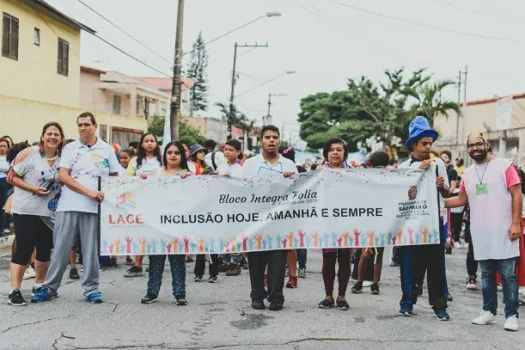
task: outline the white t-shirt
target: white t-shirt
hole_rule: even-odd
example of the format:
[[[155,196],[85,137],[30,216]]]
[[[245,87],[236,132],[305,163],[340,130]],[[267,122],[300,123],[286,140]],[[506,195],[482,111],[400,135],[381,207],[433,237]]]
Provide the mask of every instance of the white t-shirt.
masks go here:
[[[218,175],[228,175],[233,178],[242,178],[243,171],[241,166],[237,163],[231,164],[226,162],[219,165],[217,171]]]
[[[205,155],[205,163],[215,171],[217,170],[220,165],[227,162],[223,152],[217,151],[213,152],[210,152]],[[212,154],[215,153],[214,160],[217,167],[217,169],[214,168],[212,160]]]
[[[131,176],[139,176],[142,174],[150,175],[156,170],[163,167],[162,165],[156,157],[151,158],[143,158],[141,163],[142,163],[141,167],[137,169],[137,158],[133,158],[128,167],[126,171],[126,175]]]
[[[444,178],[444,187],[449,190],[450,184],[448,178],[446,167],[443,161],[439,158],[435,158],[433,161],[433,164],[430,169],[426,170],[429,171],[436,172],[436,165],[438,170],[437,176],[440,176]],[[410,158],[408,160],[400,164],[398,168],[400,169],[407,168],[411,168],[418,169],[422,161],[418,161]],[[439,203],[441,211],[441,216],[445,225],[448,221],[447,209],[445,208],[445,204],[444,199],[439,192]]]
[[[121,173],[123,170],[119,163],[112,147],[97,137],[97,141],[93,146],[89,147],[83,144],[78,140],[68,144],[63,150],[59,167],[69,169],[72,178],[80,184],[89,189],[94,191],[98,191],[98,176],[109,176],[110,173]],[[92,213],[97,213],[97,202],[83,195],[73,191],[66,186],[63,186],[62,193],[57,210],[58,212],[69,211]]]
[[[8,170],[9,170],[9,164],[7,161],[6,156],[0,156],[0,178],[6,178]]]
[[[17,187],[15,187],[12,207],[13,213],[24,215],[34,215],[46,217],[53,216],[57,206],[61,188],[58,177],[58,173],[60,158],[57,158],[54,165],[50,167],[46,159],[41,154],[38,147],[31,147],[21,152],[20,152],[14,162],[13,171],[27,183],[31,186],[49,188],[50,192],[47,196],[41,197]]]
[[[256,176],[270,177],[277,176],[282,176],[283,173],[288,172],[298,173],[295,163],[288,159],[280,155],[279,156],[278,161],[272,164],[265,160],[261,153],[257,156],[250,158],[246,160],[242,168],[243,169],[242,176],[245,178]]]

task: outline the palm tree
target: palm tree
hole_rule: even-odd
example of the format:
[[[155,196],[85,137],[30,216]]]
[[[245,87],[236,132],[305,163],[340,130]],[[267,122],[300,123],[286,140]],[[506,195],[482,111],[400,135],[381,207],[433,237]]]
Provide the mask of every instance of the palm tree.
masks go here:
[[[456,82],[449,80],[445,80],[430,84],[425,84],[417,89],[417,94],[410,94],[419,101],[411,107],[411,116],[420,115],[427,117],[431,126],[434,124],[435,118],[441,115],[448,118],[450,111],[454,111],[457,115],[461,114],[460,105],[453,101],[442,99],[442,91],[449,86],[454,86]]]

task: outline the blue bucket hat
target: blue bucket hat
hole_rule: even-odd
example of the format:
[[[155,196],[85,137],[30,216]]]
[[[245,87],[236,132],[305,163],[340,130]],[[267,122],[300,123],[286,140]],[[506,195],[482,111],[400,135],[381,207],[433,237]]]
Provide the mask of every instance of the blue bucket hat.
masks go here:
[[[412,144],[416,141],[424,137],[431,137],[434,141],[438,138],[438,133],[430,127],[429,123],[426,117],[422,116],[416,116],[414,120],[410,123],[409,128],[409,137],[406,143],[406,147],[409,152],[413,151],[412,150]]]

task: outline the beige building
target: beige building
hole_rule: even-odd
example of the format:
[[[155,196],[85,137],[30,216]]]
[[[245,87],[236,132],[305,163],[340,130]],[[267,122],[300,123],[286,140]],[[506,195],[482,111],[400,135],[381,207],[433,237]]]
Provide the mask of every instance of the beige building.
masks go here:
[[[199,130],[202,136],[208,139],[212,139],[218,142],[226,140],[227,130],[227,123],[219,119],[207,117],[183,117],[183,120],[193,127]]]
[[[448,149],[453,153],[453,157],[461,156],[468,164],[470,161],[466,149],[466,136],[473,131],[483,131],[488,135],[493,151],[496,156],[508,158],[520,164],[525,160],[525,94],[517,94],[512,96],[491,98],[471,101],[461,106],[462,114],[459,118],[453,112],[447,117],[436,117],[434,128],[440,133],[440,137],[436,143],[436,148],[441,150]]]
[[[68,138],[77,137],[76,116],[86,110],[80,106],[81,97],[80,88],[80,48],[81,30],[93,34],[94,30],[65,15],[43,0],[0,0],[0,15],[2,16],[0,70],[0,121],[2,121],[2,134],[10,135],[16,142],[22,140],[37,141],[44,123],[51,121],[61,122]],[[111,130],[115,128],[139,131],[146,129],[146,120],[101,112],[96,114],[101,128],[101,136],[111,142]]]
[[[156,88],[170,97],[171,100],[173,82],[171,78],[154,77],[135,77],[135,79],[139,80],[147,84]],[[181,82],[181,116],[191,116],[190,97],[190,93],[192,88],[194,84],[193,80],[189,78],[183,78]]]

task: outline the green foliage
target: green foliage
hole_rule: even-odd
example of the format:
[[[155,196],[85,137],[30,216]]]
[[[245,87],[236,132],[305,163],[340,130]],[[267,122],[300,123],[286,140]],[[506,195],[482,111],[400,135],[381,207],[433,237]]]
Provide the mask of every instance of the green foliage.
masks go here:
[[[208,64],[208,55],[205,43],[202,36],[202,32],[199,32],[199,35],[193,44],[190,63],[186,73],[188,77],[195,81],[190,93],[191,106],[192,112],[201,111],[206,111],[208,107],[208,86],[207,81],[208,79],[206,71]]]
[[[301,124],[300,135],[307,143],[309,148],[321,148],[328,139],[334,137],[341,137],[347,141],[351,151],[356,151],[358,143],[365,147],[368,139],[383,143],[387,149],[401,149],[401,143],[396,142],[408,138],[408,125],[416,114],[426,115],[432,125],[435,117],[439,115],[445,115],[450,109],[459,112],[459,106],[454,102],[441,99],[441,92],[454,83],[449,81],[441,81],[434,83],[430,83],[431,77],[422,69],[412,72],[407,78],[403,68],[395,71],[385,71],[386,82],[377,84],[363,76],[357,79],[349,79],[346,90],[329,93],[323,92],[308,96],[301,100],[301,111],[298,119]]]
[[[206,137],[202,136],[199,130],[193,127],[183,120],[182,119],[180,126],[179,135],[180,133],[180,141],[189,145],[196,144],[196,143],[201,144],[205,141]],[[163,136],[165,117],[161,116],[154,116],[152,124],[149,126],[148,131],[149,132],[160,138]]]

